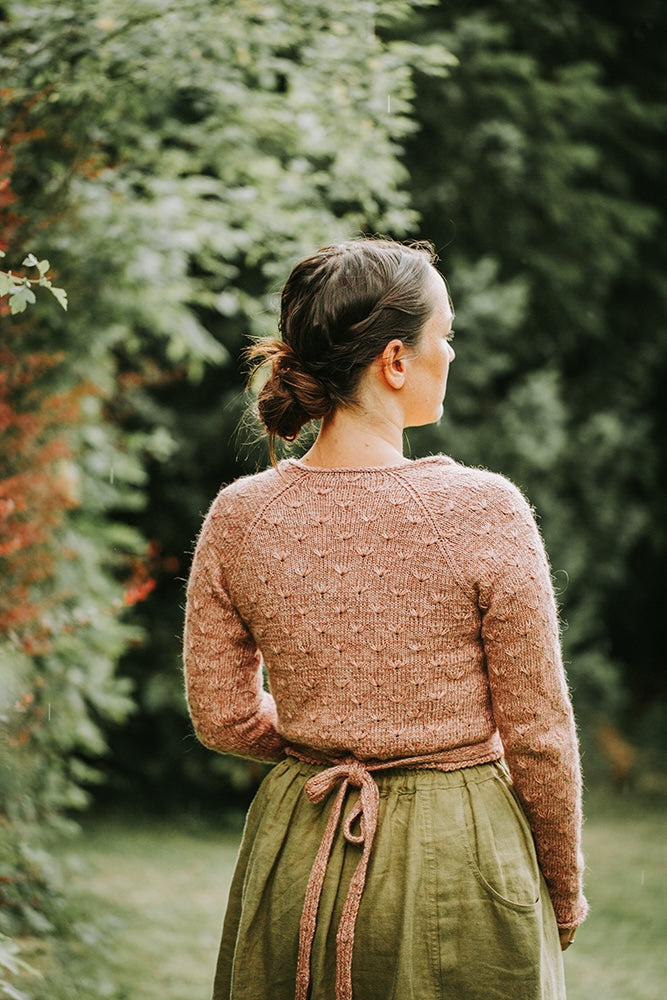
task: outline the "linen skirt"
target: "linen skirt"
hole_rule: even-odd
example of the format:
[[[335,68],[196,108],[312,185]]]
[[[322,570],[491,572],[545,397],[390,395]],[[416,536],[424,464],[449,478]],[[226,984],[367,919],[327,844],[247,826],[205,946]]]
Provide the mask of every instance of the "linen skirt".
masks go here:
[[[353,1000],[563,1000],[565,994],[562,957],[557,927],[548,892],[537,863],[533,838],[503,761],[448,772],[400,768],[372,773],[380,792],[379,818],[355,929],[352,969]],[[289,758],[276,765],[263,782],[249,810],[226,913],[212,1000],[294,1000],[300,920],[310,873],[336,792],[314,805],[303,790],[307,780],[323,769]],[[335,837],[320,901],[310,966],[310,1000],[335,1000],[336,933],[347,891],[362,848],[346,840],[340,828]],[[350,787],[342,810],[345,816],[354,803],[358,790]]]

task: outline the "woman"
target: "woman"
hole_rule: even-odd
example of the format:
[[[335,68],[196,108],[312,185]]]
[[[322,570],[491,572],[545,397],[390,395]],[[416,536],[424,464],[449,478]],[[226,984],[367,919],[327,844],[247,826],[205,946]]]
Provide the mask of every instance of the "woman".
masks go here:
[[[363,238],[323,249],[294,267],[282,293],[280,340],[262,342],[252,353],[270,362],[271,373],[259,396],[259,411],[273,443],[276,435],[290,440],[311,420],[322,419],[318,438],[302,460],[289,459],[223,489],[211,507],[199,538],[188,588],[185,645],[187,698],[199,740],[214,750],[279,763],[267,776],[250,810],[227,910],[214,992],[215,1000],[392,1000],[508,1000],[564,998],[562,955],[587,911],[582,889],[580,775],[574,722],[559,651],[557,616],[547,560],[529,505],[506,478],[438,456],[410,461],[402,453],[403,430],[440,419],[450,363],[452,314],[446,287],[429,248]],[[270,693],[263,686],[262,663],[268,674]]]

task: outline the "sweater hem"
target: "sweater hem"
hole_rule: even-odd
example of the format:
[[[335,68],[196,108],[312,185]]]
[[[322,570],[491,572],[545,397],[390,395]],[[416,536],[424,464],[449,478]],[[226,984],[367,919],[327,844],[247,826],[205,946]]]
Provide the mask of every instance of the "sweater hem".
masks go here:
[[[469,746],[448,748],[422,748],[403,751],[398,747],[392,756],[374,755],[366,755],[350,748],[333,748],[319,747],[288,738],[284,733],[280,734],[290,748],[294,748],[300,754],[310,759],[313,763],[330,766],[334,763],[355,759],[367,767],[379,766],[383,769],[390,767],[397,762],[394,766],[421,769],[434,769],[444,771],[452,771],[501,760],[504,755],[498,732],[482,743]],[[427,757],[438,758],[431,762],[418,762]],[[414,759],[414,766],[409,762]]]

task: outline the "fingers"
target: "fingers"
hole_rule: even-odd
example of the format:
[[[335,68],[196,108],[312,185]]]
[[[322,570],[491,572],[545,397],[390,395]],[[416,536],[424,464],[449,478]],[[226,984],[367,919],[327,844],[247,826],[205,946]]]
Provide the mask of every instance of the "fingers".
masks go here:
[[[576,928],[561,928],[559,931],[561,950],[564,951],[572,944],[575,936]]]

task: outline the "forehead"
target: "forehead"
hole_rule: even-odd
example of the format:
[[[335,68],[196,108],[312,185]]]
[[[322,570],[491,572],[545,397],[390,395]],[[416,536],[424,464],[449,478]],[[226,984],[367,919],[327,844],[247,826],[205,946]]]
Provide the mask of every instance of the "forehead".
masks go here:
[[[431,268],[429,279],[430,289],[433,301],[434,311],[437,311],[446,318],[453,317],[453,309],[449,292],[445,281],[441,274],[434,268]]]

